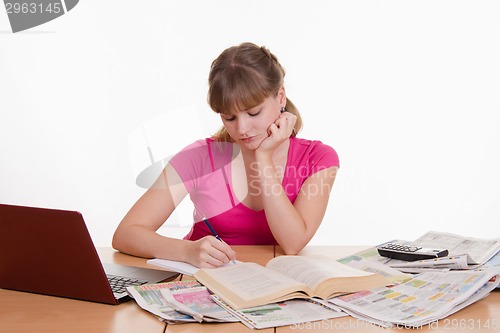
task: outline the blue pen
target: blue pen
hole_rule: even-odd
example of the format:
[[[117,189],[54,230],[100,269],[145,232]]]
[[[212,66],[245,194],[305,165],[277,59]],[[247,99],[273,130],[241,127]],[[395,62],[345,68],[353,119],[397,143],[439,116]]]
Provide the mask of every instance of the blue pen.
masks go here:
[[[211,225],[210,224],[208,220],[204,217],[202,218],[204,222],[210,230],[214,237],[218,239],[219,241],[223,241],[222,240],[218,235]]]
[[[214,237],[220,241],[222,242],[222,240],[213,228],[209,222],[207,218],[204,217],[202,218],[204,222],[210,230]],[[237,264],[236,263],[233,259],[232,262],[233,264]]]

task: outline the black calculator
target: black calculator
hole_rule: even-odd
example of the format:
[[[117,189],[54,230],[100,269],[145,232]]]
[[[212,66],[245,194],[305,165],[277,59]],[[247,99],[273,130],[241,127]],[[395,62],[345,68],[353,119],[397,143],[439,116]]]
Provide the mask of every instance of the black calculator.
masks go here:
[[[439,249],[425,248],[417,245],[396,243],[386,243],[378,246],[377,247],[378,252],[381,256],[390,258],[395,259],[407,261],[415,261],[420,260],[431,259],[448,256],[448,250],[444,249]]]

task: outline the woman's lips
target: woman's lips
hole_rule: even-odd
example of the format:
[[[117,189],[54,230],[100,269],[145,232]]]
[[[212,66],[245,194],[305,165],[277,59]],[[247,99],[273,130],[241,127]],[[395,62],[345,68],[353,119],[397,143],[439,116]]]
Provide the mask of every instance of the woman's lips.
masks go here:
[[[249,136],[251,137],[246,137],[241,139],[241,141],[245,142],[246,143],[250,142],[251,141],[256,137],[254,136]]]

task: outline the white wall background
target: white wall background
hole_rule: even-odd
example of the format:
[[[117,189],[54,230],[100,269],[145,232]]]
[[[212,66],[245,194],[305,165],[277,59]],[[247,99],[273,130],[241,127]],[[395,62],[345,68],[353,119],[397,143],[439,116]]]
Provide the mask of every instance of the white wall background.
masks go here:
[[[165,121],[165,133],[188,141],[191,130],[178,122],[192,121],[197,137],[204,137],[217,130],[220,120],[206,106],[207,77],[210,63],[224,48],[247,40],[270,47],[287,69],[286,87],[289,97],[300,107],[306,125],[301,137],[319,139],[333,146],[341,157],[341,166],[327,213],[313,244],[374,244],[394,238],[413,239],[432,229],[485,238],[500,237],[500,1],[331,1],[327,0],[307,1],[168,1],[82,0],[72,11],[56,20],[22,33],[11,34],[6,13],[0,11],[0,202],[82,211],[97,246],[109,246],[114,227],[144,190],[134,183],[139,169],[148,162],[145,146],[137,143],[140,127],[153,119]],[[184,227],[191,219],[187,209],[177,214],[169,224]],[[161,147],[155,137],[154,158],[163,158],[172,147]],[[195,110],[189,115],[178,110]]]

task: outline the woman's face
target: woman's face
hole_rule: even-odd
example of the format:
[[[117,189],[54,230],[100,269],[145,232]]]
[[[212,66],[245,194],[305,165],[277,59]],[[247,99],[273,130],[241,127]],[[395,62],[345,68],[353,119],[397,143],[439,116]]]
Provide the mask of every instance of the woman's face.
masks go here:
[[[260,104],[253,108],[246,110],[239,110],[230,115],[220,115],[226,129],[232,139],[242,147],[253,150],[257,149],[263,140],[269,136],[268,131],[269,126],[279,117],[281,108],[285,106],[286,98],[282,87],[277,95],[268,97]]]

